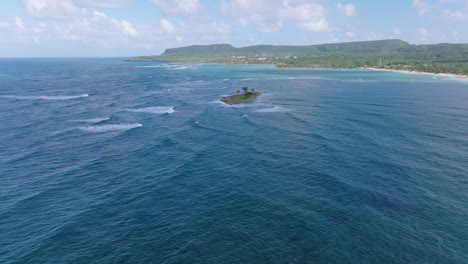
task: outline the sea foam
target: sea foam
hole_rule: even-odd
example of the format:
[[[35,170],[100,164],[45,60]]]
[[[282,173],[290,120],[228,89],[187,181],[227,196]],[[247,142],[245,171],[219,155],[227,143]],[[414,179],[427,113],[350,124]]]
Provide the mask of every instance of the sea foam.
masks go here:
[[[50,96],[46,95],[36,96],[24,96],[6,95],[0,96],[0,98],[14,99],[25,100],[69,100],[73,99],[84,98],[90,96],[87,94],[80,94],[82,95],[63,96]]]
[[[70,120],[74,122],[91,123],[98,123],[104,121],[110,120],[109,116],[104,118],[94,118],[86,119],[82,119]]]
[[[95,133],[101,133],[115,131],[124,131],[139,127],[142,127],[142,124],[138,123],[132,123],[130,124],[111,124],[99,125],[95,125],[80,127],[79,129],[83,131]]]
[[[172,69],[177,70],[181,70],[188,69],[188,67],[186,66],[178,66],[180,67],[175,67]]]
[[[126,109],[126,111],[138,113],[142,113],[159,114],[169,114],[175,112],[174,107],[158,106],[154,107],[150,107],[138,108]]]
[[[264,113],[268,113],[283,112],[287,112],[291,110],[283,107],[277,106],[272,106],[274,107],[267,108],[256,110],[256,112]]]
[[[159,65],[148,65],[146,66],[135,66],[135,68],[160,68],[165,66]]]

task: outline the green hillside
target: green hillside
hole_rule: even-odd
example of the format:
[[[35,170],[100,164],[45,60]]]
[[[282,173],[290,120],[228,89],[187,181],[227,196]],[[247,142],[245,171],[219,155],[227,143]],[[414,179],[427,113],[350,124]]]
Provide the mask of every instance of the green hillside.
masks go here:
[[[262,45],[251,46],[240,48],[236,48],[231,45],[227,44],[201,45],[196,45],[178,48],[167,49],[161,56],[180,56],[185,57],[208,56],[231,55],[256,55],[275,56],[288,54],[299,55],[304,55],[313,53],[332,52],[361,52],[359,53],[372,52],[386,50],[396,50],[394,49],[409,47],[409,43],[399,40],[382,40],[380,41],[350,42],[346,43],[327,44],[304,46],[284,46]]]
[[[161,55],[130,58],[127,61],[159,61],[164,62],[209,63],[258,64],[274,64],[279,67],[333,68],[347,68],[370,67],[389,69],[406,70],[439,73],[448,73],[468,75],[468,44],[454,44],[412,45],[400,39],[355,42],[300,46],[284,46],[260,45],[237,48],[228,44],[198,45],[168,49]]]
[[[229,44],[215,44],[213,45],[195,45],[179,48],[175,48],[167,49],[161,56],[204,56],[217,54],[220,55],[225,55],[234,54],[238,49]]]

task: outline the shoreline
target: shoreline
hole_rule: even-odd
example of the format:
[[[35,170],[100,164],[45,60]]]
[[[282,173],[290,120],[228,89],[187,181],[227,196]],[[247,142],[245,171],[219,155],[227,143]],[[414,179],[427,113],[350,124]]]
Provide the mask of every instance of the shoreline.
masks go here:
[[[468,75],[464,75],[445,73],[437,73],[423,72],[415,71],[403,70],[389,69],[375,68],[369,67],[366,67],[362,68],[357,68],[359,69],[377,71],[393,72],[398,73],[406,74],[423,75],[431,76],[436,77],[443,77],[460,79],[464,80],[468,80]]]
[[[274,67],[280,69],[305,70],[317,69],[332,70],[359,70],[380,71],[400,73],[407,74],[415,74],[426,75],[436,77],[441,77],[452,78],[457,79],[468,80],[468,75],[449,73],[439,73],[416,71],[389,69],[376,68],[370,67],[344,68],[310,67],[285,67],[283,66],[279,68],[277,64],[271,63],[237,63],[215,62],[191,62],[177,61],[179,62],[171,61],[145,60],[137,60],[127,59],[124,61],[131,62],[148,62],[171,63],[194,64],[213,64],[236,65],[266,65]]]
[[[220,101],[221,101],[229,105],[235,105],[244,103],[248,103],[253,101],[256,100],[257,97],[261,95],[261,93],[255,92],[250,92],[247,94],[239,94],[226,96],[222,97]]]
[[[455,74],[451,73],[435,73],[418,71],[404,70],[390,69],[369,67],[343,68],[338,68],[316,67],[280,67],[276,64],[270,63],[237,63],[215,62],[174,62],[168,61],[146,60],[130,60],[128,59],[124,61],[131,62],[152,62],[167,63],[171,64],[175,63],[188,64],[204,64],[239,65],[243,65],[241,66],[250,65],[260,65],[271,66],[275,68],[281,69],[308,70],[314,69],[341,70],[361,70],[380,71],[407,74],[424,75],[436,77],[442,77],[458,79],[464,80],[468,80],[468,75]]]

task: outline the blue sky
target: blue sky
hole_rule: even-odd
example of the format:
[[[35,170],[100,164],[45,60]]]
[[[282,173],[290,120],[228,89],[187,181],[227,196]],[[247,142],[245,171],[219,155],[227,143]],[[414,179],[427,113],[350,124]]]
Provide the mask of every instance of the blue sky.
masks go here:
[[[237,47],[261,44],[308,45],[312,44],[398,38],[416,44],[448,42],[453,43],[468,43],[468,0],[396,0],[388,1],[366,0],[348,0],[342,1],[322,0],[111,0],[1,0],[0,5],[0,57],[38,57],[121,56],[159,54],[167,48],[196,44],[230,43]]]

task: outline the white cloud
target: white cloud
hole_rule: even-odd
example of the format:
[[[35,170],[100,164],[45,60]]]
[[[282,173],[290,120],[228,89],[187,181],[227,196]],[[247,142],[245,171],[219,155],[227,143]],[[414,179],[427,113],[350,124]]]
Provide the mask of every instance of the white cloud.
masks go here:
[[[184,23],[179,23],[177,30],[178,37],[182,37],[182,39],[175,39],[179,42],[182,42],[189,45],[193,44],[214,43],[219,43],[227,40],[231,32],[231,27],[230,25],[220,21],[213,21],[208,18],[201,19],[197,18],[192,18],[194,19],[189,20]]]
[[[225,35],[226,35],[230,34],[231,30],[231,26],[223,22],[218,22],[214,21],[216,22],[212,22],[210,26],[210,31],[216,34]]]
[[[419,28],[418,30],[418,34],[422,36],[428,36],[429,34],[427,29],[423,28]]]
[[[9,28],[9,23],[5,21],[0,21],[0,29],[5,29]]]
[[[165,33],[173,33],[175,29],[175,26],[169,21],[163,18],[163,19],[160,20],[160,25],[162,29]]]
[[[68,0],[23,0],[22,2],[26,9],[27,14],[33,18],[44,19],[60,19],[65,20],[69,19],[73,17],[77,17],[82,16],[85,10],[76,6],[72,1]]]
[[[86,1],[76,0],[21,0],[28,15],[32,20],[29,26],[25,27],[20,19],[15,22],[16,28],[21,34],[22,39],[29,39],[37,43],[42,39],[53,41],[66,41],[81,42],[87,45],[91,45],[101,47],[108,47],[120,45],[125,42],[127,38],[134,38],[138,36],[138,32],[130,22],[126,20],[119,20],[108,16],[103,12],[98,11],[88,8],[78,6],[74,3],[86,4]],[[108,1],[100,1],[100,5],[90,5],[105,7],[117,7],[117,4],[122,4],[127,1],[120,0],[114,1],[106,0]]]
[[[78,6],[90,8],[121,8],[127,6],[130,0],[74,0],[74,3]]]
[[[25,29],[22,19],[20,17],[16,17],[15,20],[15,25],[18,31],[22,32],[26,30]]]
[[[367,37],[367,40],[372,41],[376,40],[381,39],[381,36],[378,35],[374,32],[370,32]]]
[[[430,33],[429,32],[426,28],[419,28],[417,31],[419,35],[419,40],[423,42],[427,42],[429,38]]]
[[[352,32],[349,32],[349,31],[345,33],[346,36],[350,38],[352,38],[356,36],[356,34]]]
[[[199,10],[200,6],[200,2],[197,0],[151,0],[151,2],[158,6],[163,13],[166,14],[191,14],[195,13]]]
[[[336,6],[344,15],[348,17],[352,17],[356,15],[356,9],[354,5],[352,4],[342,4],[340,1]]]
[[[116,19],[110,18],[105,14],[101,12],[94,11],[92,16],[86,17],[83,25],[86,25],[90,31],[108,31],[108,33],[121,35],[122,34],[128,36],[137,36],[137,31],[133,28],[132,24],[125,20],[120,21]]]
[[[330,34],[329,36],[329,40],[327,40],[331,43],[336,43],[342,41],[336,36],[334,35],[336,34]]]
[[[394,35],[400,35],[401,34],[401,30],[398,28],[394,28],[392,32],[393,32]]]
[[[321,20],[313,22],[303,22],[299,23],[301,27],[309,31],[317,32],[321,32],[328,31],[329,29],[329,25],[327,21],[325,19],[321,19]]]
[[[120,26],[124,34],[132,36],[136,36],[138,34],[136,30],[134,28],[132,24],[125,20],[124,20],[120,22]]]
[[[455,20],[461,21],[468,20],[468,11],[464,11],[456,10],[445,9],[444,11],[444,15],[449,18]]]
[[[440,0],[433,2],[421,0],[413,0],[412,4],[414,8],[418,9],[418,15],[423,16],[432,13],[442,16],[450,20],[459,21],[468,21],[468,0]]]
[[[287,19],[297,23],[301,27],[309,31],[321,32],[326,31],[330,28],[325,18],[326,14],[326,9],[322,6],[318,4],[314,3],[302,3],[298,1],[296,3],[288,2],[283,2],[283,8],[280,12],[280,18]]]
[[[190,16],[183,19],[172,18],[171,20],[164,18],[160,20],[155,24],[144,25],[138,29],[140,33],[138,39],[131,42],[135,45],[138,45],[145,49],[151,50],[156,47],[163,48],[170,48],[177,46],[208,44],[228,42],[231,30],[231,26],[221,21],[215,21],[208,17],[194,17]],[[164,23],[167,28],[162,28]]]
[[[83,50],[90,48],[90,53],[98,51],[104,53],[113,50],[117,51],[121,49],[144,49],[151,50],[155,48],[172,47],[175,43],[181,45],[203,44],[225,42],[229,42],[228,38],[231,33],[231,26],[220,20],[214,20],[209,16],[199,16],[186,15],[178,17],[162,18],[152,22],[142,23],[135,27],[129,20],[118,19],[108,15],[104,8],[116,8],[131,1],[103,1],[77,0],[20,0],[27,16],[18,19],[12,18],[5,20],[0,19],[0,30],[8,32],[20,43],[54,46],[68,46]],[[198,1],[191,1],[196,5],[182,5],[186,2],[178,1],[179,5],[172,5],[170,9],[164,10],[174,15],[177,10],[184,13],[195,11],[199,8]],[[172,2],[166,1],[168,5]]]
[[[438,5],[433,3],[426,2],[422,0],[413,0],[412,3],[414,8],[415,8],[418,10],[418,14],[419,16],[423,16],[431,12],[432,12],[433,9],[437,8]]]
[[[319,0],[306,1],[306,0],[256,0],[226,0],[221,3],[221,10],[222,14],[227,15],[233,18],[240,24],[244,26],[253,25],[258,30],[264,32],[273,32],[282,29],[285,23],[291,22],[304,29],[310,31],[321,32],[329,30],[329,25],[326,16],[327,11],[322,5],[318,4]]]
[[[28,14],[33,17],[37,18],[52,19],[66,19],[72,16],[74,17],[82,15],[86,8],[120,8],[126,6],[129,2],[129,0],[20,0],[25,7]]]
[[[35,24],[31,27],[31,32],[36,33],[34,34],[39,34],[45,31],[48,25],[46,24],[48,23],[44,23],[43,22]]]
[[[468,1],[464,0],[438,0],[442,3],[448,3],[459,4],[463,4],[468,6]]]

